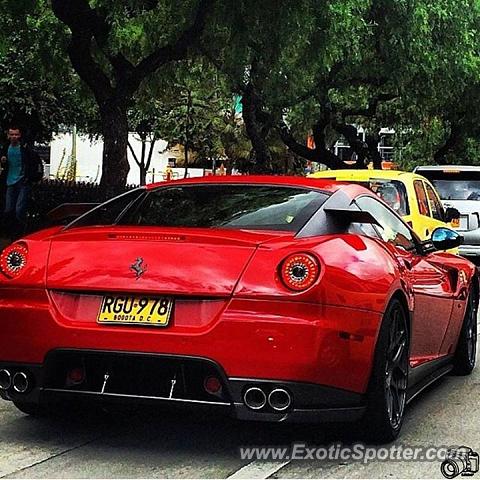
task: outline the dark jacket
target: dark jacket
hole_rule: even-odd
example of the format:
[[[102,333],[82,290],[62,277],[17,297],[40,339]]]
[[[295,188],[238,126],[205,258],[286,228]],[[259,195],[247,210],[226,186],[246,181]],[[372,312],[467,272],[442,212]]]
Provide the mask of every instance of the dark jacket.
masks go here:
[[[22,175],[26,181],[32,183],[40,181],[43,177],[43,164],[38,154],[28,147],[24,145],[21,146],[22,168]],[[8,173],[8,160],[7,163],[1,164],[2,170],[0,177],[0,183],[5,184]],[[0,153],[0,157],[4,156],[8,158],[8,146],[1,149]]]

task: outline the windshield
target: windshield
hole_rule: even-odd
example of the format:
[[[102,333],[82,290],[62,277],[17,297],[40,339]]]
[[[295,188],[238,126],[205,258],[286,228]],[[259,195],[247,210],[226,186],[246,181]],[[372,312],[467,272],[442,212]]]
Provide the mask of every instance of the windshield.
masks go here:
[[[209,185],[192,185],[161,187],[149,192],[140,204],[136,203],[123,214],[117,223],[123,225],[159,226],[166,227],[191,227],[204,228],[215,227],[241,229],[257,229],[298,231],[327,198],[327,194],[319,191],[305,188],[262,185],[213,184]]]
[[[379,179],[371,179],[365,182],[357,182],[373,191],[375,193],[400,216],[405,216],[409,214],[409,210],[406,189],[403,183],[397,180]]]

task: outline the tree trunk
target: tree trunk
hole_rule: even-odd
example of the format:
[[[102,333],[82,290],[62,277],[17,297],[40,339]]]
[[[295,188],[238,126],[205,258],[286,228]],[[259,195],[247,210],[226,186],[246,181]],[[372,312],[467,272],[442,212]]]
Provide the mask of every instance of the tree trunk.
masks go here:
[[[452,123],[450,129],[450,133],[444,143],[434,154],[433,158],[435,163],[439,165],[447,165],[447,154],[449,153],[457,146],[461,139],[461,129],[458,124]]]
[[[141,150],[140,171],[140,185],[143,186],[146,184],[146,158],[145,160],[146,152],[146,136],[142,136],[141,139],[142,146]]]
[[[271,171],[271,167],[272,159],[270,151],[265,140],[265,132],[261,130],[263,125],[259,124],[258,117],[261,109],[260,100],[254,89],[253,85],[250,83],[245,90],[242,100],[242,114],[247,135],[251,142],[254,153],[255,164],[254,169],[254,173],[265,173]]]
[[[142,186],[146,185],[146,182],[147,170],[144,165],[141,165],[140,168],[140,185]]]
[[[129,164],[127,156],[128,140],[128,126],[126,101],[113,99],[100,106],[104,144],[103,155],[102,175],[100,183],[103,187],[112,187],[112,190],[120,189],[125,186],[129,170]]]
[[[104,141],[103,163],[101,185],[113,191],[125,186],[129,168],[127,153],[128,135],[127,104],[133,97],[144,80],[158,71],[168,63],[186,58],[192,48],[199,41],[205,27],[207,14],[212,10],[212,0],[200,0],[195,7],[192,21],[178,35],[174,35],[171,43],[159,45],[149,54],[133,65],[121,51],[113,53],[110,48],[111,32],[114,24],[108,9],[94,8],[89,0],[50,0],[54,15],[70,29],[71,35],[68,47],[68,53],[74,69],[91,90],[98,104],[102,121]]]
[[[359,169],[365,169],[368,167],[367,162],[368,157],[369,159],[369,152],[367,143],[363,142],[363,140],[358,137],[358,132],[357,128],[353,125],[345,123],[334,122],[333,127],[336,131],[344,136],[350,146],[351,150],[358,156],[355,163],[354,168]]]
[[[330,115],[328,111],[323,111],[319,119],[313,126],[313,133],[315,145],[313,149],[302,143],[297,142],[285,123],[281,121],[278,127],[279,134],[284,144],[295,154],[308,160],[320,163],[332,169],[344,169],[353,168],[353,166],[348,165],[344,162],[336,155],[327,148],[325,136],[325,129],[330,122]]]
[[[184,174],[184,178],[187,178],[188,171],[189,155],[188,155],[190,144],[190,130],[191,120],[192,98],[191,91],[187,89],[187,105],[185,131],[185,136],[184,157],[185,169]]]
[[[382,169],[382,158],[378,149],[378,145],[380,140],[380,135],[378,130],[378,132],[367,134],[366,138],[366,142],[368,147],[370,158],[373,164],[374,169]]]
[[[146,183],[146,176],[150,168],[153,153],[155,142],[156,144],[156,138],[153,134],[150,140],[150,146],[148,156],[145,163],[144,164],[144,176],[143,176],[145,183],[141,185],[147,184]]]

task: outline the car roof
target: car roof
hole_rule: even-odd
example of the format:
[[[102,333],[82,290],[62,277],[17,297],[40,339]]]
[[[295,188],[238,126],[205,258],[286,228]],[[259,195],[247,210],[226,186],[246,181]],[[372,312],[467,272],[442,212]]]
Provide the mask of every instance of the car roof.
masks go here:
[[[427,165],[423,166],[419,166],[415,168],[415,171],[442,171],[447,172],[468,171],[480,171],[480,166],[464,165],[454,165],[434,166]]]
[[[407,172],[399,170],[362,169],[341,169],[337,170],[327,170],[313,173],[309,175],[309,178],[315,178],[320,179],[335,178],[341,181],[367,181],[373,179],[400,180],[423,178],[419,175],[411,172]]]
[[[198,185],[219,184],[259,184],[278,185],[296,187],[308,187],[333,193],[342,187],[343,183],[329,179],[319,180],[311,178],[296,176],[255,175],[229,175],[217,176],[209,175],[211,176],[189,178],[177,180],[159,182],[147,185],[146,188],[151,189],[164,186],[181,185],[189,185],[194,184]]]

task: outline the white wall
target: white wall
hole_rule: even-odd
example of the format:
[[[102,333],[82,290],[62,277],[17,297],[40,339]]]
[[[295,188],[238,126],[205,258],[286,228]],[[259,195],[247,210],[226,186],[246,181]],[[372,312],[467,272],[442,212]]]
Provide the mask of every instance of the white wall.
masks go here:
[[[90,182],[99,181],[101,177],[101,167],[103,147],[103,141],[91,141],[87,136],[77,135],[77,180]],[[55,136],[51,143],[50,162],[50,178],[56,178],[61,162],[62,156],[65,155],[63,163],[64,167],[71,155],[72,145],[72,135],[69,133]],[[149,172],[147,175],[147,183],[163,180],[163,175],[166,169],[168,158],[173,155],[166,151],[167,142],[160,140],[155,145]],[[129,149],[128,154],[128,158],[130,165],[130,169],[127,180],[127,184],[139,184],[139,169]],[[141,143],[136,135],[130,133],[129,140],[139,159],[141,154]],[[191,177],[203,175],[203,169],[193,169],[189,168],[188,172]],[[175,178],[183,178],[184,168],[175,168]],[[147,144],[147,156],[148,152],[149,144]]]

